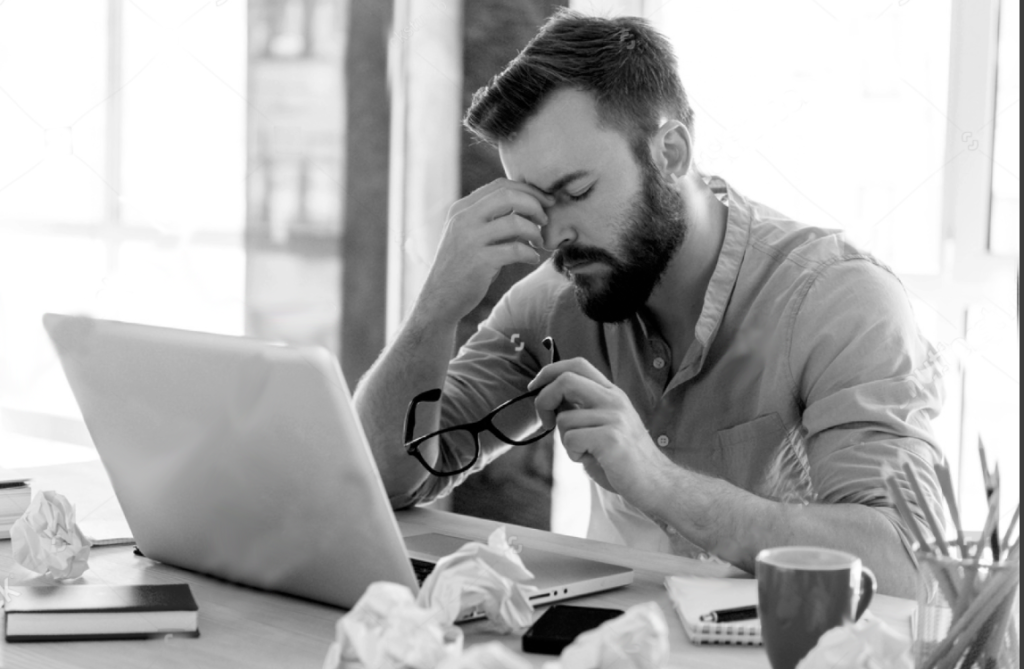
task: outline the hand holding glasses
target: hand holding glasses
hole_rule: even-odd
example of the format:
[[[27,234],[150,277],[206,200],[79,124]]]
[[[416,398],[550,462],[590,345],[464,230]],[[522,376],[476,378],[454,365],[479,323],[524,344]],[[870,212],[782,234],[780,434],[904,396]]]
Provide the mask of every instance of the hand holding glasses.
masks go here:
[[[407,453],[415,458],[432,474],[439,477],[460,474],[470,469],[478,459],[481,451],[480,436],[482,432],[489,432],[502,442],[516,446],[531,444],[550,434],[554,428],[544,428],[524,438],[518,439],[508,435],[514,418],[520,417],[526,408],[532,411],[533,398],[537,396],[543,388],[537,388],[503,403],[480,419],[474,422],[444,428],[413,439],[416,409],[421,402],[436,402],[440,400],[442,392],[440,387],[423,392],[414,397],[410,404],[406,415],[404,427],[404,441]],[[419,451],[420,446],[425,442],[437,436],[461,432],[472,436],[475,449],[473,458],[464,466],[446,471],[439,471],[429,464]],[[558,362],[560,358],[554,340],[547,336],[542,343],[551,353],[550,363]]]

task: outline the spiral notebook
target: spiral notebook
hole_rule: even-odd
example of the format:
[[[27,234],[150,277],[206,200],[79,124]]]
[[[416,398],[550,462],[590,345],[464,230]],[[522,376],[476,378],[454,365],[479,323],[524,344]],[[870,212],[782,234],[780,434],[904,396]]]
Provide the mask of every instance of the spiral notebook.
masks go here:
[[[760,622],[756,619],[726,623],[704,622],[700,620],[701,615],[717,610],[757,604],[757,581],[752,579],[712,578],[685,576],[667,576],[665,582],[669,597],[691,642],[697,644],[762,645]]]

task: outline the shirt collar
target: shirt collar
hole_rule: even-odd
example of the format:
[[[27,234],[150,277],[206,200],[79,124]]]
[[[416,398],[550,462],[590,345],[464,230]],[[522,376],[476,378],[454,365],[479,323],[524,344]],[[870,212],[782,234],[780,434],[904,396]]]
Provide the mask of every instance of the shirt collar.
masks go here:
[[[720,177],[710,176],[707,183],[713,194],[728,207],[725,235],[718,259],[706,292],[701,314],[695,328],[695,344],[699,346],[699,359],[695,369],[692,361],[679,369],[678,376],[692,377],[702,368],[713,340],[718,331],[737,281],[740,268],[749,239],[752,214],[749,201],[733,189]],[[650,338],[650,331],[641,310],[631,320],[634,326],[639,328],[640,334],[645,340]],[[614,329],[614,324],[606,324],[606,329]]]
[[[721,177],[711,176],[708,185],[714,193],[722,193],[724,202],[728,207],[725,236],[716,266],[706,292],[702,311],[695,329],[695,337],[702,347],[700,366],[702,366],[712,342],[719,329],[727,306],[736,284],[741,264],[748,244],[752,214],[749,202],[732,188]]]

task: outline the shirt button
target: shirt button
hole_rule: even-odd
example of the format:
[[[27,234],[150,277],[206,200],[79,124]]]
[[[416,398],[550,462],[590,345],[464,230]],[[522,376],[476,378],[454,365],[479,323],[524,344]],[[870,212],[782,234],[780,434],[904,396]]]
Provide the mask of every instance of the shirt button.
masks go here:
[[[657,439],[657,445],[663,448],[668,446],[670,442],[669,436],[665,435],[660,435]]]
[[[661,357],[656,357],[653,361],[653,367],[659,370],[665,367],[665,360]]]
[[[698,556],[699,560],[702,561],[707,561],[711,558],[709,554],[705,552],[701,552]]]

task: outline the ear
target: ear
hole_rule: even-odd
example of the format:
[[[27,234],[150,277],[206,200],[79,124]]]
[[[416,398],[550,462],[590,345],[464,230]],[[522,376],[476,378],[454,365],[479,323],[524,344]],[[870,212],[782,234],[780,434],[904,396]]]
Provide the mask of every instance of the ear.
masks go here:
[[[677,120],[669,120],[664,122],[652,138],[651,143],[652,158],[655,165],[663,175],[679,178],[687,175],[691,168],[693,160],[691,135],[685,125]]]

